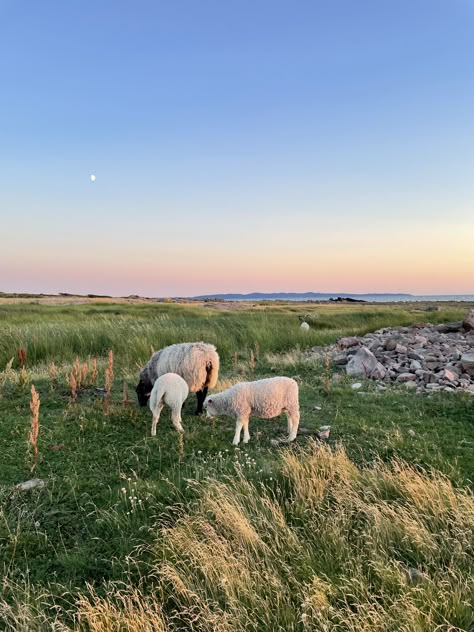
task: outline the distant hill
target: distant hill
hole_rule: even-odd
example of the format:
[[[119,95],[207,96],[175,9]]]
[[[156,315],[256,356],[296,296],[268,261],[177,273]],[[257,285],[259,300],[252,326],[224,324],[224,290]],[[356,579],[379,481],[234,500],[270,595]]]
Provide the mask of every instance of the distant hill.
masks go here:
[[[395,294],[385,293],[372,293],[364,294],[342,293],[318,293],[314,292],[298,293],[287,293],[283,292],[275,293],[265,293],[255,292],[246,294],[233,294],[229,293],[223,294],[208,294],[192,297],[197,300],[203,300],[207,299],[216,300],[328,300],[331,298],[335,299],[339,297],[344,297],[361,300],[375,300],[382,297],[389,297],[394,299],[414,296],[407,293],[399,293]]]

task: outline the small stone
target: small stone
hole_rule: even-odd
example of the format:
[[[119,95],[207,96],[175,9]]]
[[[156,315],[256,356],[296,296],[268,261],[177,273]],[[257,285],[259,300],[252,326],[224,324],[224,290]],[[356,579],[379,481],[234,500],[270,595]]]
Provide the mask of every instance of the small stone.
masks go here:
[[[405,372],[398,375],[398,381],[403,383],[405,382],[414,381],[416,380],[416,376],[412,373]]]
[[[320,426],[319,431],[318,430],[317,435],[320,440],[324,440],[328,439],[330,434],[331,426]]]
[[[339,347],[345,349],[345,348],[349,348],[357,345],[361,342],[360,338],[359,338],[351,336],[349,337],[343,337],[339,339],[338,339],[337,343]]]
[[[397,344],[394,350],[395,350],[396,353],[401,354],[405,354],[407,351],[408,350],[406,346],[399,344]]]
[[[351,385],[351,387],[353,390],[357,390],[361,388],[362,388],[362,383],[361,383],[357,382],[359,383],[355,383]]]
[[[41,488],[45,486],[45,481],[40,479],[33,479],[20,483],[15,486],[15,490],[16,489],[20,491],[26,491],[37,487]]]
[[[410,437],[414,437],[416,433],[415,432],[414,430],[410,429],[408,430],[408,434]]]
[[[461,356],[461,363],[464,370],[469,376],[474,377],[474,353],[466,353]]]
[[[414,342],[422,346],[426,344],[427,342],[427,338],[421,335],[417,334],[414,338]]]
[[[394,351],[397,345],[398,344],[396,339],[394,338],[390,338],[386,340],[384,344],[384,349],[388,351]]]
[[[457,378],[457,377],[453,372],[448,369],[444,369],[442,373],[443,379],[449,380],[450,382],[454,382]]]

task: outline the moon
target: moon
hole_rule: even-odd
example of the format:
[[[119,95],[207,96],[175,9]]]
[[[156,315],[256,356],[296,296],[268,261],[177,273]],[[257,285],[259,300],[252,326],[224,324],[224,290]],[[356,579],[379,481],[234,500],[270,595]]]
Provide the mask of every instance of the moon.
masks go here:
[[[96,176],[92,174],[91,176],[90,174],[90,179],[93,183],[96,179]]]

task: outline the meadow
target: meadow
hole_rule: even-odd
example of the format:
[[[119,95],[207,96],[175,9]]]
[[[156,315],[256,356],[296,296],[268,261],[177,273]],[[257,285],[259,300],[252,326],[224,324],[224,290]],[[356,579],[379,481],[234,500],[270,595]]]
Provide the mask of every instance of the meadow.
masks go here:
[[[217,305],[90,301],[79,304],[44,304],[40,301],[2,299],[0,311],[0,629],[16,631],[231,631],[449,631],[474,629],[474,397],[464,394],[417,395],[400,386],[381,391],[367,381],[355,392],[349,378],[334,379],[336,368],[308,352],[312,347],[331,344],[341,335],[363,334],[383,327],[460,320],[467,306],[447,303],[439,311],[427,312],[423,305],[387,305],[253,304],[230,309]],[[165,408],[155,438],[150,437],[151,412],[137,407],[134,390],[139,370],[153,351],[170,343],[203,339],[216,345],[222,360],[218,391],[238,381],[281,374],[296,378],[300,386],[302,433],[295,444],[275,446],[273,441],[283,436],[287,420],[250,420],[251,443],[233,448],[233,420],[194,417],[195,395],[188,397],[183,414],[184,436],[174,432]],[[32,385],[40,397],[36,450],[30,441]],[[14,486],[35,477],[45,484],[22,492]],[[323,425],[331,425],[330,439],[321,442],[314,433]],[[310,331],[301,332],[299,315],[312,314]]]

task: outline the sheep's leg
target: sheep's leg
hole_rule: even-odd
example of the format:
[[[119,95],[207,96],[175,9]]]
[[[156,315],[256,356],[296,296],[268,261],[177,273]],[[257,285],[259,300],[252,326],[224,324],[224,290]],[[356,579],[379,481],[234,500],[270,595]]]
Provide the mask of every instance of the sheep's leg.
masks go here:
[[[156,436],[156,430],[157,424],[159,420],[161,411],[163,407],[163,404],[159,404],[155,409],[154,413],[153,414],[153,419],[151,432],[151,436]]]
[[[203,411],[203,404],[207,395],[208,389],[208,387],[203,387],[201,390],[196,392],[197,400],[197,409],[195,414],[198,415],[202,413]]]
[[[297,411],[292,414],[287,411],[288,425],[290,429],[289,432],[288,441],[290,442],[296,439],[299,423],[300,418],[299,411]]]
[[[243,424],[244,434],[243,443],[245,444],[249,442],[250,438],[249,429],[249,419],[247,416],[246,420],[245,418]]]
[[[240,441],[241,430],[245,423],[245,417],[238,417],[236,421],[236,426],[235,433],[233,441],[233,445],[238,445]],[[247,418],[247,422],[248,424],[248,420]]]
[[[181,414],[180,407],[171,410],[171,418],[173,425],[178,432],[184,432],[182,425]]]

